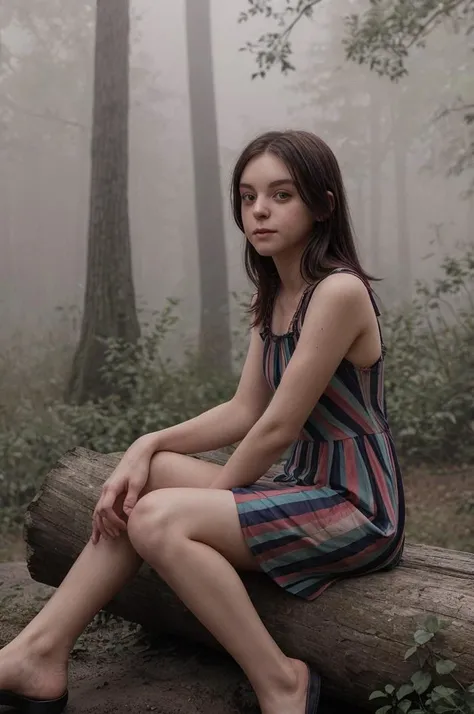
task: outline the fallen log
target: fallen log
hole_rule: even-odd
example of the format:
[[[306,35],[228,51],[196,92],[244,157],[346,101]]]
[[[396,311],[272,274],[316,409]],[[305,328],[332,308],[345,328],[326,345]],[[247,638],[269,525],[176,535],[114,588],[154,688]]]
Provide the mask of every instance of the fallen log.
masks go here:
[[[243,579],[251,597],[265,624],[286,653],[313,663],[323,673],[330,695],[334,693],[355,705],[367,706],[368,694],[390,682],[397,686],[406,682],[418,667],[416,662],[404,662],[403,655],[412,643],[412,636],[417,624],[430,613],[452,624],[437,637],[443,656],[457,663],[456,678],[465,685],[474,682],[474,554],[418,545],[407,544],[402,564],[394,571],[345,580],[333,586],[314,602],[307,602],[285,593],[262,574],[244,574]],[[105,455],[78,448],[66,453],[46,478],[40,491],[28,508],[25,526],[28,570],[34,579],[49,585],[58,586],[90,537],[91,516],[103,482],[119,461],[120,454]],[[105,609],[143,626],[150,631],[172,633],[215,646],[216,642],[151,569],[144,565],[137,576]],[[220,451],[196,456],[218,463],[224,463],[227,457]]]

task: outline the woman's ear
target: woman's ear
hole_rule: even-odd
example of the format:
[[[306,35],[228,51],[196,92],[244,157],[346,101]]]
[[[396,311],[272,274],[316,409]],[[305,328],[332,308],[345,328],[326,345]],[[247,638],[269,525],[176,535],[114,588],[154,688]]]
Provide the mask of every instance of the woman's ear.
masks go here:
[[[322,213],[317,215],[316,217],[316,221],[318,222],[322,222],[328,219],[330,215],[331,215],[335,208],[335,199],[334,194],[330,191],[329,190],[325,193],[327,193],[328,199],[330,206],[330,210],[328,213],[322,214]]]

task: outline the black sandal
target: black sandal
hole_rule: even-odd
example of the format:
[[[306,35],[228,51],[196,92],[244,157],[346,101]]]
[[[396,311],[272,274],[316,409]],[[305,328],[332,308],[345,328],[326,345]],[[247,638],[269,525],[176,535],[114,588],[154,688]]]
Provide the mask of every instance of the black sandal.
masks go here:
[[[307,693],[305,714],[317,714],[319,706],[321,687],[321,679],[319,675],[311,669],[309,665],[307,665],[308,671],[308,688]]]
[[[29,698],[6,690],[0,690],[0,707],[7,706],[12,708],[22,714],[60,714],[64,709],[68,701],[68,690],[60,698],[49,700]]]

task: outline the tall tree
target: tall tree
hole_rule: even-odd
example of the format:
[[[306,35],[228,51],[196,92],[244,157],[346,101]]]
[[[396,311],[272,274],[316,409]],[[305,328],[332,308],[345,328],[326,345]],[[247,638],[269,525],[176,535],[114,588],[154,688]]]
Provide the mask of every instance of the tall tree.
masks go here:
[[[96,22],[94,99],[91,150],[91,182],[88,239],[87,277],[80,339],[74,358],[67,394],[70,401],[80,402],[108,394],[111,388],[101,371],[105,355],[105,338],[116,338],[132,344],[139,338],[140,330],[136,309],[132,269],[128,204],[128,128],[129,106],[129,44],[130,16],[129,0],[97,0]]]
[[[404,129],[404,104],[402,100],[399,107],[391,106],[392,131],[393,135],[394,181],[396,207],[398,260],[399,272],[399,289],[406,300],[411,298],[413,274],[411,251],[411,241],[408,204],[409,193],[408,188],[408,156],[406,136]]]
[[[231,371],[231,339],[229,323],[229,297],[228,276],[221,192],[217,124],[213,72],[210,0],[187,0],[186,6],[188,61],[191,124],[194,167],[195,198],[200,280],[201,313],[200,326],[200,356],[203,364],[214,369]]]

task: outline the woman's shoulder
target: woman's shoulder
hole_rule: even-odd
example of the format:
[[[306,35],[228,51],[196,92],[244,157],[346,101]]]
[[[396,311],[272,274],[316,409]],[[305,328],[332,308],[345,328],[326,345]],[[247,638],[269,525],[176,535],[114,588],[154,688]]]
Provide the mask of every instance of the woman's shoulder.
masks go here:
[[[318,324],[323,314],[326,321],[346,319],[356,322],[365,321],[373,310],[375,306],[370,287],[366,283],[364,279],[354,272],[333,271],[309,287],[298,316],[298,332],[300,332],[305,322],[314,320]],[[376,315],[380,314],[376,309]]]
[[[354,300],[359,302],[361,298],[366,298],[371,292],[370,286],[364,278],[353,270],[345,269],[338,269],[330,272],[319,280],[310,285],[308,289],[306,298],[308,303],[322,300],[339,303],[346,302],[349,308]]]

